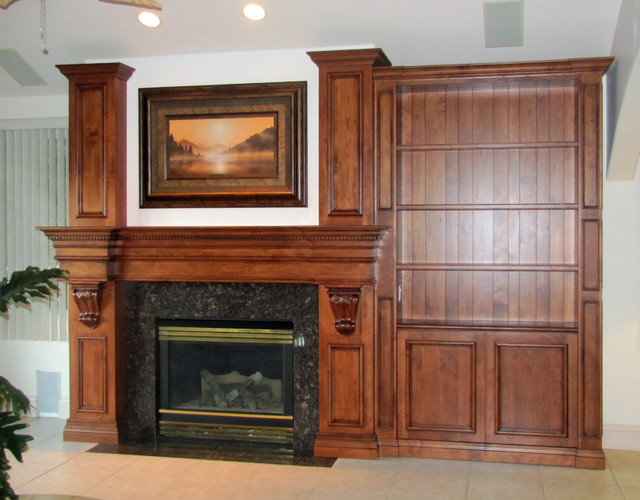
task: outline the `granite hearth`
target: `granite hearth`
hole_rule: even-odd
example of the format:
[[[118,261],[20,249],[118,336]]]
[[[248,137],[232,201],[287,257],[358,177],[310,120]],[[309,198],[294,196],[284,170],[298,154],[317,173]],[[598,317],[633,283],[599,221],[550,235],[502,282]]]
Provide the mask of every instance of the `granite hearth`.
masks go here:
[[[269,283],[150,282],[125,282],[124,287],[124,300],[127,305],[125,314],[126,364],[125,401],[127,410],[123,424],[125,442],[131,443],[154,440],[157,434],[156,423],[157,401],[156,379],[157,353],[156,323],[158,318],[200,318],[292,321],[294,335],[293,362],[294,432],[293,451],[295,455],[308,456],[313,455],[313,447],[319,424],[318,409],[319,360],[318,349],[318,287],[311,284]]]

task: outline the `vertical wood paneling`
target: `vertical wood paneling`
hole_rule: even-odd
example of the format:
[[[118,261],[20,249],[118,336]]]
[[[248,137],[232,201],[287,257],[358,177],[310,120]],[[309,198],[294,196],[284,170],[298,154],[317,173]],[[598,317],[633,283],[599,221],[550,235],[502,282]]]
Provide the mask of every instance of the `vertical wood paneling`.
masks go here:
[[[493,211],[492,230],[493,234],[492,242],[493,246],[493,262],[497,264],[508,264],[510,260],[509,255],[510,228],[509,223],[509,211],[503,210]]]
[[[89,337],[77,336],[77,344],[79,376],[78,381],[79,385],[78,390],[78,411],[103,412],[107,412],[107,378],[106,374],[107,360],[107,338],[95,336]],[[103,367],[97,370],[96,367]]]
[[[473,204],[473,153],[466,151],[461,151],[459,154],[458,179],[459,180],[458,199],[459,204]]]
[[[472,117],[473,121],[472,130],[472,142],[477,143],[489,143],[493,142],[493,130],[494,126],[493,113],[493,88],[491,84],[477,83],[473,85],[472,96]]]
[[[537,138],[537,91],[535,82],[525,81],[520,83],[519,96],[520,102],[519,119],[520,142],[535,142]]]
[[[361,95],[361,74],[355,74],[343,74],[331,77],[329,88],[330,123],[329,160],[329,180],[331,193],[330,200],[330,212],[362,214],[362,167],[361,163],[362,151],[361,101],[352,97]]]
[[[473,263],[482,264],[489,264],[493,263],[493,244],[495,228],[494,227],[494,219],[492,211],[473,211]]]
[[[551,133],[550,132],[551,123],[550,120],[550,85],[548,81],[538,81],[536,84],[536,142],[549,142]]]
[[[459,116],[458,105],[459,100],[458,89],[458,85],[453,84],[446,87],[445,106],[445,118],[446,122],[445,127],[445,143],[450,144],[455,144],[459,142],[459,127],[458,120]]]
[[[537,156],[535,150],[525,149],[520,151],[520,163],[519,174],[520,182],[519,203],[526,204],[534,204],[537,200],[536,194],[537,180]]]
[[[583,243],[583,290],[599,291],[601,275],[600,266],[600,220],[583,220],[583,227],[582,235]]]
[[[408,402],[409,411],[405,428],[410,429],[438,431],[474,431],[476,427],[476,380],[475,371],[477,362],[475,345],[470,342],[432,342],[408,341],[406,349],[406,362],[408,378],[405,397]]]
[[[444,144],[446,139],[446,86],[442,85],[434,85],[429,88],[429,92],[426,95],[426,102],[425,115],[424,119],[426,124],[425,131],[425,144]]]
[[[425,199],[428,204],[441,204],[446,203],[446,156],[444,152],[440,151],[427,153],[426,157],[425,188],[425,197],[421,201],[422,203]]]
[[[509,276],[510,272],[493,272],[493,306],[492,317],[495,322],[502,322],[506,323],[509,319]]]
[[[497,204],[506,204],[510,203],[509,196],[509,183],[510,179],[509,174],[509,151],[504,151],[501,150],[493,152],[492,172],[493,190],[493,194],[491,202]]]
[[[395,184],[393,177],[395,149],[395,130],[394,101],[395,93],[390,90],[386,90],[377,92],[376,147],[377,173],[376,177],[377,195],[377,210],[391,210],[393,207]]]
[[[473,195],[472,202],[475,204],[490,204],[494,202],[493,189],[494,184],[493,159],[493,152],[485,150],[474,151],[473,158],[473,169],[472,173],[473,189]]]
[[[577,146],[565,143],[576,140],[577,85],[573,79],[524,79],[507,81],[403,86],[398,99],[399,139],[404,145],[425,146],[399,152],[398,158],[399,199],[398,228],[398,263],[419,267],[400,271],[398,277],[403,285],[403,299],[399,309],[400,318],[418,321],[483,321],[573,324],[577,321],[576,291],[577,267],[566,271],[551,269],[555,265],[577,266]],[[541,271],[496,269],[491,266],[541,266]],[[491,143],[515,145],[511,148],[487,148]],[[484,267],[454,270],[455,265]],[[442,270],[428,268],[443,263]],[[405,213],[401,205],[412,205]],[[491,211],[490,205],[501,205]]]
[[[529,323],[574,325],[577,321],[577,311],[575,297],[576,273],[560,271],[446,271],[400,271],[399,277],[403,290],[400,319],[425,322],[458,321],[513,321]]]
[[[508,99],[509,113],[509,142],[513,143],[521,141],[520,134],[520,87],[518,81],[509,81]]]
[[[601,177],[600,168],[600,139],[601,135],[600,124],[600,85],[588,84],[582,87],[584,111],[583,116],[583,205],[587,208],[600,207],[600,202]]]
[[[377,368],[379,375],[377,389],[377,428],[393,428],[395,424],[395,342],[395,320],[393,312],[393,298],[379,298],[378,303],[378,329],[379,335],[377,341]]]
[[[83,85],[78,87],[78,108],[79,128],[84,139],[79,145],[78,157],[80,164],[75,166],[78,178],[78,194],[77,217],[106,217],[107,204],[105,186],[107,174],[106,170],[105,133],[105,125],[106,87],[101,85]]]
[[[520,343],[498,343],[495,347],[495,385],[496,391],[495,428],[491,431],[501,434],[514,434],[567,437],[569,431],[568,424],[569,392],[568,365],[569,359],[567,345],[518,344]],[[530,383],[532,378],[536,380],[535,384]]]
[[[497,143],[509,144],[509,92],[508,83],[497,82],[493,86],[493,94],[492,98],[493,104],[493,141]]]
[[[536,192],[536,203],[544,204],[550,202],[550,151],[547,149],[541,149],[537,151]]]
[[[332,375],[331,380],[330,405],[331,424],[343,424],[360,426],[364,425],[363,418],[363,403],[364,399],[363,384],[363,346],[353,345],[346,346],[336,345],[329,345],[329,371]]]
[[[473,93],[472,85],[467,83],[458,85],[458,117],[457,121],[458,125],[458,142],[461,144],[469,144],[473,142],[473,117],[472,113]]]
[[[601,320],[601,304],[597,301],[585,301],[582,306],[582,323],[584,343],[583,347],[584,367],[582,378],[582,398],[583,402],[582,411],[582,437],[599,438],[602,433],[602,402],[601,398],[602,390],[602,343]]]
[[[472,273],[473,279],[472,286],[473,320],[482,322],[491,321],[493,318],[493,293],[494,287],[493,272],[489,271],[475,271]]]

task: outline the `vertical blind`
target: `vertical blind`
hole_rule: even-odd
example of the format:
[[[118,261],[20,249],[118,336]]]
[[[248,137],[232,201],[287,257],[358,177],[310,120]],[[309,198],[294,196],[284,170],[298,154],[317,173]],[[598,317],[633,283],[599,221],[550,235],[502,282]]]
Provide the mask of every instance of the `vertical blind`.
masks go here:
[[[68,134],[66,128],[42,128],[18,130],[0,130],[0,261],[1,277],[8,277],[14,270],[21,270],[30,265],[42,268],[57,267],[52,244],[42,232],[34,229],[38,226],[67,226],[68,200],[67,166]],[[67,316],[67,288],[62,282],[61,291],[53,300],[34,300],[30,308],[11,306],[8,320],[0,318],[0,340],[23,340],[64,341],[68,339]]]

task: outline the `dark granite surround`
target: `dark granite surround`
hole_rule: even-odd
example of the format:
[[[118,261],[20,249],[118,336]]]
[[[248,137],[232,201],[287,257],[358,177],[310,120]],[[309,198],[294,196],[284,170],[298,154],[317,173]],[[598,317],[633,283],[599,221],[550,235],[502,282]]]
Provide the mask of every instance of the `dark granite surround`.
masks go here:
[[[156,318],[199,318],[283,320],[292,321],[294,326],[294,454],[310,457],[313,453],[313,446],[319,423],[318,412],[318,289],[316,285],[306,284],[252,283],[155,282],[124,282],[123,286],[126,309],[125,323],[126,339],[126,408],[124,420],[125,439],[132,442],[154,440],[156,435]]]

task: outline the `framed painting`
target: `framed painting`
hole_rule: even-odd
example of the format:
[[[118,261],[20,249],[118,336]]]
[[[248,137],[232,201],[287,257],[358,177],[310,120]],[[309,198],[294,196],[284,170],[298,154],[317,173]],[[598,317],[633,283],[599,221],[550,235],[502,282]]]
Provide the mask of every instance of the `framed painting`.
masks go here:
[[[281,82],[275,83],[225,85],[188,87],[148,88],[139,90],[141,179],[141,208],[208,207],[250,207],[273,206],[284,207],[307,206],[306,168],[306,82]]]

